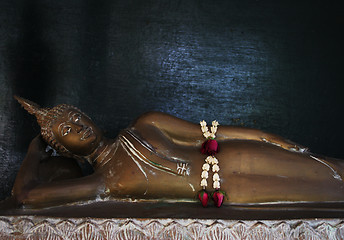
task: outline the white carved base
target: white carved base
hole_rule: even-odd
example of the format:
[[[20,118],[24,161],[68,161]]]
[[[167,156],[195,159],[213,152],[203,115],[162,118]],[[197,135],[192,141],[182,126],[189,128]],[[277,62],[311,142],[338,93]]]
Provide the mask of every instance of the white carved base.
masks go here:
[[[30,216],[17,216],[15,217],[0,217],[0,239],[28,239],[57,240],[72,239],[89,240],[140,239],[248,239],[320,239],[344,239],[344,219],[324,219],[302,220],[280,220],[258,221],[215,220],[193,219],[119,219],[113,218],[107,219],[85,218],[73,218],[69,219],[55,218],[49,218]]]

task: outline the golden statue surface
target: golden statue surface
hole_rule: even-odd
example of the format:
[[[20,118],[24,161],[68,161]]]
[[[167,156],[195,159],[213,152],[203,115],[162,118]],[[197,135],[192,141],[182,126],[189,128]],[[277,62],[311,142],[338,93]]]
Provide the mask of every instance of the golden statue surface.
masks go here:
[[[197,193],[201,188],[200,183],[204,156],[199,151],[204,140],[199,125],[159,112],[149,112],[139,117],[127,128],[121,131],[115,140],[107,138],[88,116],[73,106],[62,104],[52,108],[42,108],[30,101],[19,97],[15,97],[29,113],[35,115],[42,133],[32,140],[17,176],[12,192],[12,198],[17,204],[35,208],[96,199],[112,199],[128,201],[140,201],[193,202]],[[317,156],[306,149],[281,137],[254,129],[230,126],[220,126],[216,137],[220,150],[217,155],[220,167],[221,187],[228,196],[223,205],[260,206],[265,204],[282,205],[301,203],[305,205],[316,203],[328,204],[344,202],[344,161],[337,159]],[[83,177],[76,161],[88,161],[94,169],[94,173]],[[58,152],[59,156],[52,155],[50,151],[46,151],[47,144]]]

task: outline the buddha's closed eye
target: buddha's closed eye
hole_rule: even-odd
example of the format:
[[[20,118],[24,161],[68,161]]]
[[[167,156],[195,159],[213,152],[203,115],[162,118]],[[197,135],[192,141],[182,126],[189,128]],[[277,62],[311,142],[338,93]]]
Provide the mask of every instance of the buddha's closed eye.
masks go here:
[[[81,115],[77,113],[76,113],[72,115],[71,120],[72,122],[77,123],[80,121],[81,117]]]
[[[61,130],[61,135],[64,136],[68,135],[71,131],[71,127],[67,125],[64,125]]]

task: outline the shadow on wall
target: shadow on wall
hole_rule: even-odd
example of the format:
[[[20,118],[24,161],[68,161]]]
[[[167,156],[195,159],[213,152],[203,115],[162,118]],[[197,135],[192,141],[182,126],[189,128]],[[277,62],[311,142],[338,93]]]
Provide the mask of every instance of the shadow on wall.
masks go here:
[[[44,39],[43,28],[44,20],[43,11],[36,0],[24,1],[15,9],[19,12],[18,16],[14,16],[18,21],[15,29],[17,33],[7,44],[5,49],[6,79],[8,88],[7,93],[7,106],[3,106],[9,110],[2,113],[5,128],[3,132],[1,147],[3,147],[2,160],[4,171],[1,169],[1,180],[3,183],[1,186],[1,199],[9,195],[17,172],[20,164],[24,156],[23,146],[27,147],[32,139],[39,131],[37,124],[33,121],[22,121],[28,118],[27,113],[21,109],[17,102],[10,96],[13,94],[24,96],[37,102],[43,102],[49,94],[44,90],[50,84],[53,62],[53,58],[49,47]]]
[[[44,91],[49,85],[52,78],[53,58],[49,46],[44,39],[43,26],[45,22],[44,19],[42,6],[38,4],[37,0],[31,1],[23,1],[18,37],[15,41],[9,43],[7,48],[8,76],[9,85],[13,94],[25,97],[36,102],[44,102],[49,93]],[[15,136],[19,136],[15,138],[15,147],[28,146],[28,142],[32,139],[32,134],[38,132],[38,125],[34,131],[32,130],[33,124],[27,120],[15,127]],[[17,119],[25,119],[27,114],[18,107],[11,111],[12,119],[18,123]]]
[[[44,102],[44,100],[48,94],[43,91],[36,91],[44,89],[49,85],[52,78],[53,58],[49,46],[44,40],[43,26],[45,22],[43,14],[42,6],[37,3],[37,0],[31,1],[24,1],[24,5],[22,9],[21,20],[18,37],[16,41],[9,43],[7,55],[9,63],[9,67],[10,81],[13,93],[17,95],[23,96],[37,102]]]

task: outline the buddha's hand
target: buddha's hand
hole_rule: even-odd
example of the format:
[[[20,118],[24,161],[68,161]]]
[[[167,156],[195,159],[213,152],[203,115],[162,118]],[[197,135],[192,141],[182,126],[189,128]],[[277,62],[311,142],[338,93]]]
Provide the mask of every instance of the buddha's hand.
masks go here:
[[[52,150],[48,151],[46,151],[47,145],[46,143],[42,138],[40,134],[36,136],[31,142],[28,149],[27,156],[28,157],[30,158],[30,161],[38,161],[38,162],[47,158],[51,156],[52,152]]]
[[[277,135],[271,134],[266,134],[260,139],[263,141],[283,148],[290,151],[298,152],[302,153],[306,153],[310,150],[309,149],[303,146],[293,142],[287,139],[285,139]]]
[[[37,135],[31,142],[27,151],[27,153],[22,163],[22,165],[17,175],[14,186],[12,192],[13,196],[15,200],[19,205],[23,203],[24,199],[26,199],[28,193],[32,189],[39,183],[38,168],[39,170],[40,161],[49,157],[51,153],[45,151],[47,145],[41,137],[41,135]]]

